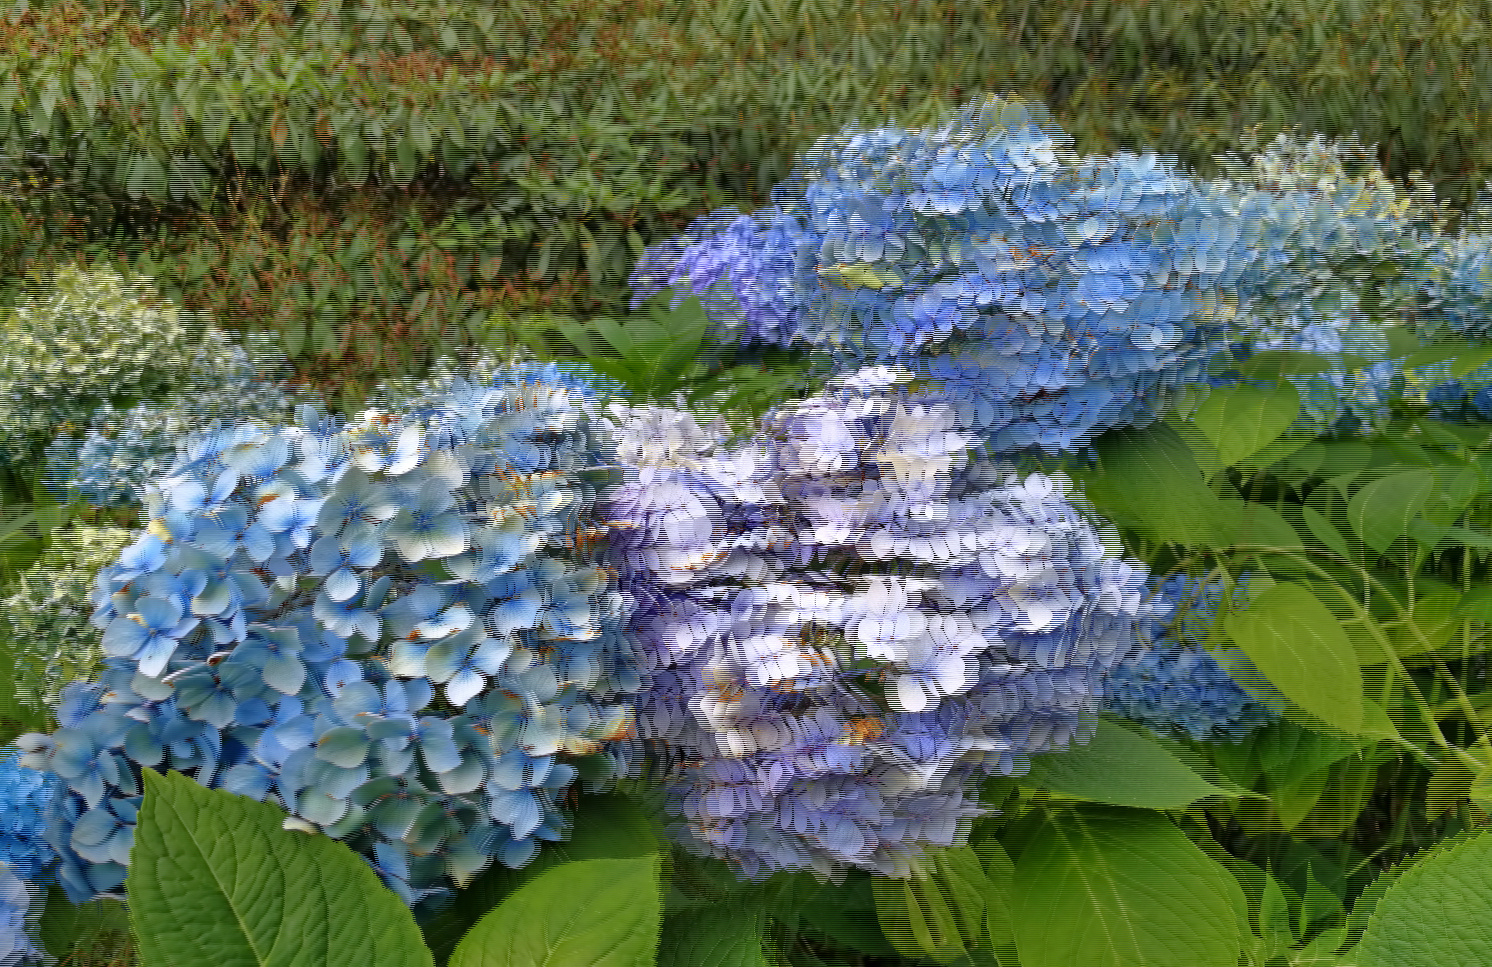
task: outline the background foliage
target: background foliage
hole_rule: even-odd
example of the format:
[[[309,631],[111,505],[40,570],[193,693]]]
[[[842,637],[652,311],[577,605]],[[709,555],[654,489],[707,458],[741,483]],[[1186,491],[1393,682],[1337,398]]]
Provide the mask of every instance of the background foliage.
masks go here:
[[[109,4],[19,1],[0,32],[0,145],[9,162],[0,221],[0,255],[9,281],[80,252],[129,263],[184,302],[243,328],[273,326],[304,377],[355,397],[379,374],[422,369],[444,344],[512,339],[511,316],[545,309],[583,315],[621,303],[623,281],[638,253],[700,213],[731,202],[754,206],[785,174],[795,152],[850,120],[926,120],[977,90],[1022,90],[1047,102],[1084,150],[1157,149],[1204,168],[1250,124],[1362,136],[1396,177],[1418,169],[1446,197],[1465,204],[1492,171],[1492,151],[1478,132],[1488,114],[1488,5],[1468,2],[1091,2],[907,3],[888,0],[737,0],[708,4],[599,0],[499,4],[336,2],[307,4],[251,0]]]

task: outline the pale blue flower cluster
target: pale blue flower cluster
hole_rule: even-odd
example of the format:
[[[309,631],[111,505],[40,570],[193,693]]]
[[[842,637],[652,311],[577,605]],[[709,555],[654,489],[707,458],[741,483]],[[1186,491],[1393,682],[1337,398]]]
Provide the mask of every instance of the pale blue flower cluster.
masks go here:
[[[55,734],[22,736],[27,764],[58,774],[68,786],[46,834],[61,857],[60,882],[75,901],[117,889],[124,879],[140,795],[140,769],[176,769],[202,784],[281,804],[290,827],[322,831],[358,849],[408,904],[442,897],[496,861],[518,867],[567,830],[557,801],[577,778],[576,756],[604,753],[604,740],[626,729],[637,679],[620,626],[622,601],[597,555],[588,512],[604,460],[577,400],[533,370],[451,382],[444,393],[400,409],[369,409],[346,425],[306,406],[288,428],[244,423],[188,439],[175,465],[149,487],[146,531],[97,577],[94,616],[107,657],[102,675],[65,690]]]
[[[30,965],[55,963],[37,940],[36,933],[45,895],[12,870],[7,863],[0,862],[0,967],[24,967]]]
[[[1217,581],[1204,589],[1186,575],[1176,575],[1161,583],[1148,603],[1152,613],[1137,625],[1139,648],[1110,674],[1106,684],[1105,707],[1109,712],[1161,731],[1176,731],[1199,741],[1240,741],[1276,717],[1278,710],[1256,700],[1228,675],[1210,651],[1199,642],[1215,619],[1225,594]],[[1245,592],[1237,588],[1230,597],[1240,607]]]
[[[647,252],[634,273],[634,298],[640,302],[669,284],[692,288],[727,337],[812,349],[839,372],[870,363],[896,364],[929,379],[924,401],[947,403],[996,453],[1075,451],[1106,429],[1147,421],[1182,386],[1207,379],[1211,361],[1230,344],[1250,305],[1287,295],[1302,265],[1336,264],[1403,234],[1411,207],[1388,186],[1353,178],[1290,191],[1225,180],[1203,184],[1157,156],[1080,157],[1044,112],[1015,100],[991,97],[971,101],[941,126],[914,131],[890,126],[826,138],[804,153],[788,182],[774,190],[771,207],[749,216],[721,212],[697,222],[684,236]]]
[[[1467,231],[1436,246],[1429,252],[1423,275],[1416,280],[1423,315],[1418,325],[1425,336],[1481,340],[1492,338],[1492,233]]]
[[[904,391],[905,372],[873,367],[836,380],[818,397],[776,407],[752,437],[731,443],[722,424],[700,425],[690,414],[671,409],[612,407],[625,480],[606,495],[599,509],[616,523],[611,555],[635,607],[629,630],[636,640],[643,683],[638,699],[636,752],[650,774],[667,780],[686,846],[723,859],[752,878],[785,868],[833,874],[851,866],[903,876],[924,848],[959,843],[980,811],[974,777],[1025,772],[1031,757],[1085,738],[1085,713],[1097,712],[1105,673],[1128,652],[1144,589],[1144,569],[1112,557],[1054,477],[1018,474],[972,457],[971,434],[958,428],[954,408],[919,404]]]
[[[141,502],[148,482],[175,462],[179,449],[192,434],[218,430],[246,420],[287,422],[299,400],[282,378],[289,373],[284,358],[261,342],[248,348],[231,344],[220,332],[206,331],[187,371],[168,396],[120,410],[107,401],[95,409],[84,428],[66,427],[47,448],[47,484],[62,498],[81,499],[97,507],[114,507]]]

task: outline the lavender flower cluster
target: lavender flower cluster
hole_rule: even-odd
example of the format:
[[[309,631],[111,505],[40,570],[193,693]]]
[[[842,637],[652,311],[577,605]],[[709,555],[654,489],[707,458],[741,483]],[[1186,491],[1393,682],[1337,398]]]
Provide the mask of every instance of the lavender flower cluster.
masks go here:
[[[640,302],[668,285],[692,288],[723,331],[741,341],[805,347],[829,358],[837,371],[875,362],[902,366],[929,380],[924,401],[951,405],[996,453],[1079,450],[1104,429],[1147,421],[1182,386],[1207,379],[1211,360],[1228,346],[1251,307],[1293,292],[1302,265],[1337,265],[1404,234],[1412,206],[1385,184],[1348,178],[1291,191],[1225,180],[1204,184],[1155,156],[1079,157],[1044,112],[1017,100],[993,97],[972,100],[940,127],[912,131],[893,126],[841,133],[804,153],[788,182],[774,190],[771,206],[752,215],[717,213],[696,223],[684,236],[648,251],[633,274],[634,298]]]
[[[1159,585],[1150,601],[1151,613],[1136,625],[1140,647],[1111,673],[1106,684],[1105,707],[1110,712],[1161,731],[1176,731],[1201,742],[1240,741],[1275,717],[1279,709],[1261,703],[1236,683],[1200,642],[1209,624],[1215,621],[1225,594],[1219,581],[1204,588],[1187,575],[1175,575]],[[1235,606],[1240,606],[1246,591],[1236,588],[1231,596]]]
[[[344,425],[307,406],[285,429],[247,423],[190,438],[177,462],[147,493],[148,529],[97,577],[93,622],[103,630],[104,671],[65,690],[55,734],[22,736],[27,765],[58,774],[67,786],[48,824],[47,838],[60,855],[59,881],[74,901],[117,889],[124,879],[140,795],[139,770],[173,768],[207,785],[281,804],[288,825],[348,840],[409,904],[440,897],[496,861],[518,867],[567,830],[557,800],[577,777],[574,756],[601,752],[604,740],[625,727],[636,679],[620,629],[619,604],[587,523],[595,485],[586,475],[602,463],[585,416],[568,393],[530,371],[450,384],[446,392],[398,410],[370,410]]]
[[[837,379],[823,395],[773,409],[756,436],[732,443],[721,425],[701,425],[688,413],[662,408],[612,408],[625,480],[605,496],[599,509],[614,520],[613,558],[635,607],[629,629],[637,644],[643,683],[638,698],[636,754],[668,787],[688,847],[726,860],[747,877],[793,867],[832,875],[850,866],[903,876],[924,847],[959,843],[979,810],[973,779],[1024,772],[1031,757],[1084,739],[1084,714],[1097,711],[1105,673],[1126,654],[1143,595],[1144,570],[1112,556],[1056,480],[971,459],[971,434],[960,431],[953,408],[916,403],[901,384],[908,374],[881,367]]]

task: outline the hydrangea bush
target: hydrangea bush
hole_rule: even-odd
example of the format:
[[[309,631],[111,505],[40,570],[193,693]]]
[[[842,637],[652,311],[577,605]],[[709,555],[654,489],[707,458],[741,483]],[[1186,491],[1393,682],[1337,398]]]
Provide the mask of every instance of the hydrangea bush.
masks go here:
[[[929,380],[926,401],[951,404],[996,452],[1079,450],[1104,429],[1146,422],[1183,386],[1207,380],[1212,359],[1229,346],[1254,307],[1287,297],[1299,290],[1304,267],[1331,268],[1404,233],[1413,207],[1387,184],[1346,178],[1292,190],[1229,180],[1202,183],[1155,155],[1077,156],[1065,134],[1039,109],[1014,99],[984,98],[967,103],[943,125],[916,131],[890,126],[824,138],[801,156],[790,180],[773,191],[771,207],[751,215],[717,213],[699,221],[682,237],[648,251],[633,275],[635,301],[648,298],[668,284],[687,283],[730,338],[812,349],[837,371],[869,363],[896,363]]]
[[[117,527],[77,525],[50,534],[50,547],[38,562],[22,572],[0,602],[0,624],[10,643],[10,657],[14,663],[16,698],[23,707],[37,712],[57,707],[63,685],[74,679],[88,677],[97,671],[103,656],[100,631],[89,623],[93,608],[89,600],[98,570],[113,562],[133,538],[129,531]]]
[[[68,785],[46,835],[61,856],[60,882],[75,901],[119,888],[125,876],[143,769],[176,769],[206,785],[280,803],[291,825],[341,838],[362,852],[406,903],[439,897],[494,862],[523,866],[543,841],[566,834],[558,800],[576,779],[575,757],[596,752],[628,723],[624,698],[636,688],[607,571],[599,565],[587,516],[601,460],[584,414],[567,392],[533,371],[451,383],[446,392],[401,409],[370,409],[345,425],[307,406],[289,428],[245,424],[193,437],[147,496],[148,528],[96,580],[94,624],[103,629],[104,670],[96,680],[73,683],[63,696],[55,734],[23,736],[28,764],[57,773]]]
[[[619,528],[612,544],[623,587],[637,602],[629,630],[636,638],[643,679],[637,714],[638,754],[652,775],[665,778],[689,848],[722,858],[747,876],[805,868],[832,875],[850,866],[903,877],[926,848],[959,844],[978,813],[977,777],[1023,773],[1031,757],[1083,739],[1085,713],[1097,712],[1104,674],[1127,653],[1143,595],[1144,569],[1113,557],[1055,477],[1025,476],[971,456],[971,433],[959,431],[954,408],[916,403],[900,385],[908,374],[879,367],[839,379],[821,396],[775,408],[754,437],[732,444],[719,426],[667,408],[612,409],[625,480],[601,504]]]
[[[64,266],[39,290],[0,312],[0,336],[5,348],[0,354],[0,460],[11,469],[34,464],[57,430],[67,424],[85,426],[96,407],[108,401],[150,399],[168,391],[189,373],[203,327],[162,297],[146,279],[122,276],[113,270]]]

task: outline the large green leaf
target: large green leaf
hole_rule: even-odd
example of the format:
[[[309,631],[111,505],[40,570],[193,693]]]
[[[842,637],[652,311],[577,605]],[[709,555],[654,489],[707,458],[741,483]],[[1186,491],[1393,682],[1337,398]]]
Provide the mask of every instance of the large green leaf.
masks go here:
[[[879,924],[873,889],[874,882],[882,877],[852,869],[838,886],[832,883],[816,884],[801,897],[796,911],[806,923],[830,937],[837,943],[864,953],[879,956],[894,956],[895,950],[886,938]]]
[[[1382,552],[1408,531],[1410,524],[1419,519],[1423,507],[1435,490],[1436,478],[1432,472],[1425,470],[1409,470],[1376,479],[1354,494],[1348,505],[1348,520],[1353,529],[1370,548]]]
[[[723,905],[670,917],[665,923],[657,960],[658,967],[770,967],[763,951],[763,917],[760,910],[743,905]]]
[[[68,900],[60,888],[54,886],[49,892],[39,927],[39,938],[49,953],[60,959],[65,958],[74,951],[103,945],[106,938],[122,947],[129,943],[130,933],[129,913],[124,903],[116,899],[104,899],[75,904]]]
[[[624,859],[601,859],[572,862],[551,869],[526,884],[486,915],[457,946],[449,961],[453,967],[643,967],[654,964],[659,944],[661,905],[658,857],[649,856]]]
[[[1386,475],[1367,484],[1352,497],[1348,505],[1348,522],[1367,545],[1382,553],[1401,536],[1409,534],[1412,526],[1421,521],[1442,526],[1452,524],[1478,492],[1478,475],[1470,470],[1410,469]]]
[[[985,906],[986,940],[997,963],[1002,967],[1018,967],[1019,961],[1016,949],[1012,908],[1015,886],[1015,867],[999,841],[988,840],[973,846],[983,863],[985,875]]]
[[[1353,646],[1332,613],[1312,593],[1296,585],[1280,583],[1268,587],[1243,611],[1226,616],[1223,624],[1228,634],[1265,678],[1300,707],[1330,725],[1350,733],[1358,729],[1363,723],[1363,682]]]
[[[1297,391],[1288,383],[1280,381],[1267,389],[1245,384],[1215,388],[1198,408],[1193,417],[1198,427],[1215,446],[1223,463],[1230,466],[1257,452],[1281,436],[1292,424],[1301,411]]]
[[[977,853],[969,847],[936,850],[927,856],[926,869],[909,878],[875,877],[872,881],[877,911],[884,934],[900,954],[916,959],[926,958],[942,964],[951,963],[976,945],[985,932],[985,895],[987,888],[982,864]]]
[[[331,967],[375,964],[401,967],[433,963],[409,910],[347,846],[329,838],[286,831],[281,826],[285,815],[273,806],[222,791],[209,790],[174,772],[163,776],[148,769],[126,886],[131,915],[144,967],[269,967]]]
[[[614,793],[583,797],[570,838],[563,842],[547,843],[533,862],[518,871],[498,864],[482,874],[467,888],[459,892],[451,905],[427,919],[422,925],[426,940],[439,962],[444,962],[461,938],[486,914],[520,887],[547,871],[567,862],[598,859],[648,857],[659,851],[659,833],[636,803],[625,797]]]
[[[1022,967],[1235,967],[1241,947],[1237,908],[1246,904],[1236,880],[1162,816],[1143,812],[1097,811],[1062,814],[1051,819],[1022,851],[1016,865],[1013,909],[1015,937]]]
[[[1230,794],[1203,779],[1159,744],[1123,726],[1100,720],[1093,738],[1087,745],[1059,753],[1034,758],[1028,783],[1051,791],[1097,803],[1155,809],[1183,808],[1207,797]]]
[[[1441,967],[1492,964],[1492,833],[1484,832],[1466,841],[1434,852],[1407,869],[1377,903],[1355,955],[1360,967]]]
[[[1137,530],[1156,541],[1193,546],[1220,546],[1225,542],[1231,520],[1218,498],[1206,485],[1192,452],[1175,430],[1162,424],[1143,431],[1116,431],[1103,435],[1096,444],[1102,463],[1102,471],[1084,477],[1084,492],[1107,517]]]

